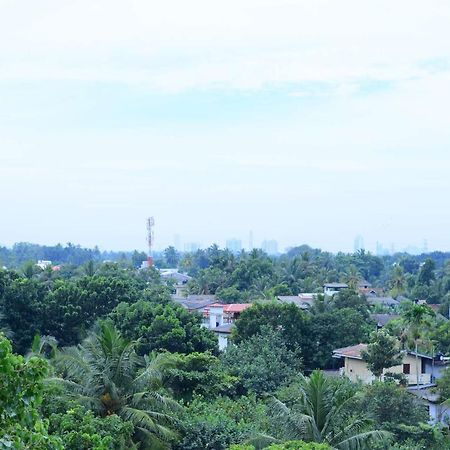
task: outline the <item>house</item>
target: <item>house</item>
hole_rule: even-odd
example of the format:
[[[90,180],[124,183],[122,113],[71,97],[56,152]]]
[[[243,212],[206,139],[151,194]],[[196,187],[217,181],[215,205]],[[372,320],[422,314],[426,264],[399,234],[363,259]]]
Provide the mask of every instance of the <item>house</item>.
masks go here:
[[[251,304],[224,304],[216,303],[208,306],[205,310],[205,318],[209,319],[209,328],[216,333],[218,340],[219,350],[223,350],[227,347],[234,322],[238,319],[241,313],[253,305]]]
[[[370,289],[372,286],[372,284],[365,280],[360,280],[362,281],[358,282],[358,289]]]
[[[323,291],[325,295],[330,296],[332,296],[342,290],[348,288],[348,285],[344,283],[325,283],[323,286],[324,291]]]
[[[450,420],[450,406],[443,404],[443,401],[440,397],[439,393],[435,392],[433,388],[427,387],[421,387],[413,386],[408,388],[408,391],[412,394],[418,397],[421,401],[427,407],[429,418],[429,424],[437,424],[439,423],[448,424]]]
[[[174,302],[179,304],[191,312],[195,311],[204,314],[205,308],[212,304],[216,303],[217,300],[215,295],[188,295],[187,297],[172,295],[172,299]]]
[[[317,294],[311,293],[301,293],[296,296],[277,296],[278,301],[282,303],[293,303],[295,304],[302,309],[308,309],[312,305],[315,298],[316,298]]]
[[[340,372],[354,382],[359,381],[366,383],[372,382],[375,378],[369,369],[367,364],[362,357],[362,352],[367,349],[367,344],[359,344],[347,347],[333,350],[333,357],[343,361],[343,366]],[[417,353],[417,359],[415,352],[405,351],[401,353],[403,357],[402,364],[383,370],[382,379],[387,372],[405,375],[408,385],[417,384],[416,370],[418,367],[419,377],[419,385],[426,385],[430,386],[432,382],[432,370],[430,370],[433,357]],[[428,365],[429,370],[426,369]]]
[[[389,296],[382,297],[368,296],[367,298],[367,302],[372,306],[381,306],[388,307],[392,308],[398,306],[401,302]]]
[[[46,260],[37,260],[39,261],[35,264],[41,269],[44,270],[48,267],[51,267],[52,265],[52,261]]]
[[[380,296],[383,294],[383,290],[380,288],[376,288],[370,287],[366,288],[362,287],[358,287],[358,292],[367,296],[368,297]]]
[[[207,306],[205,309],[204,313],[207,318],[209,318],[209,328],[213,329],[224,324],[233,324],[239,317],[242,312],[252,306],[252,303],[242,304],[225,304],[215,303]]]
[[[178,272],[178,269],[161,269],[159,270],[161,277],[161,279],[167,283],[168,282],[174,283],[174,293],[176,297],[182,297],[186,295],[188,286],[187,285],[192,278],[186,274]]]
[[[380,329],[387,325],[387,324],[393,320],[397,320],[402,316],[395,314],[370,314],[370,318],[377,324],[377,329]]]
[[[176,269],[160,269],[160,273],[162,280],[166,281],[168,280],[172,280],[176,282],[178,284],[186,284],[193,278],[186,274],[178,272],[178,270]]]

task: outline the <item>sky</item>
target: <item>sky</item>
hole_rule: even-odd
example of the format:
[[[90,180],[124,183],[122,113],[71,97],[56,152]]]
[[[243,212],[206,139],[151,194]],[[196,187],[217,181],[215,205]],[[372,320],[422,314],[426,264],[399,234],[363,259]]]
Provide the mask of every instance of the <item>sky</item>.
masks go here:
[[[450,2],[443,0],[339,0],[189,0],[121,0],[0,0],[0,246],[24,241],[45,244],[70,242],[114,250],[146,249],[145,219],[154,215],[156,248],[171,246],[177,233],[183,242],[224,243],[227,238],[239,238],[246,246],[250,229],[256,245],[265,239],[277,239],[280,249],[304,243],[332,251],[352,251],[355,236],[363,235],[366,248],[373,251],[377,241],[399,249],[427,241],[429,249],[450,250],[450,175]]]

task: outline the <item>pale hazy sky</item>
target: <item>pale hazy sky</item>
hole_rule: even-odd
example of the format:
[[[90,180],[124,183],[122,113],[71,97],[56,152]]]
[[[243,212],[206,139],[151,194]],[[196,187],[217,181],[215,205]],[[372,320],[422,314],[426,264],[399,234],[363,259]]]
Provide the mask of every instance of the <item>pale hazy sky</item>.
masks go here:
[[[446,0],[296,0],[159,1],[143,0],[0,0],[0,246],[20,241],[43,243],[72,242],[109,249],[145,248],[145,217],[155,216],[157,247],[172,244],[175,233],[187,241],[223,243],[227,237],[239,237],[246,243],[249,229],[253,230],[255,244],[265,238],[276,238],[281,246],[306,243],[334,251],[352,249],[355,235],[363,234],[367,248],[373,249],[377,240],[398,246],[421,245],[425,237],[430,249],[450,249],[450,2]]]

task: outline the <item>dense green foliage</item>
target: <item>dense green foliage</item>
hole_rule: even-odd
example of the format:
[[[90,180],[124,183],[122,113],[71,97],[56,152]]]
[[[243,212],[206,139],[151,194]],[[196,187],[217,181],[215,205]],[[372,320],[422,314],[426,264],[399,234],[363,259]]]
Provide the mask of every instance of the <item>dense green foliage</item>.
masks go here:
[[[375,444],[385,441],[389,436],[388,432],[370,429],[370,419],[362,412],[356,417],[345,407],[355,397],[355,393],[339,383],[335,383],[319,371],[314,371],[309,378],[302,378],[297,385],[298,393],[285,404],[276,398],[272,398],[270,407],[274,420],[278,421],[279,435],[285,440],[300,439],[328,444],[334,448],[342,450],[354,448],[369,448]]]
[[[362,353],[363,360],[367,362],[368,367],[375,377],[380,378],[384,369],[392,367],[401,363],[401,359],[398,347],[397,340],[386,332],[382,330],[372,334],[371,338],[366,351]]]
[[[61,438],[63,444],[63,448],[67,450],[123,450],[133,448],[132,437],[134,429],[132,423],[123,421],[118,415],[110,415],[103,418],[95,416],[93,412],[74,402],[74,405],[67,404],[69,409],[62,413],[54,413],[49,416],[49,431],[57,435]]]
[[[162,381],[162,370],[172,362],[164,354],[143,358],[136,353],[136,342],[124,339],[111,323],[105,322],[78,346],[66,348],[58,354],[55,362],[56,370],[61,373],[61,377],[54,380],[66,389],[68,397],[75,400],[101,417],[115,415],[133,424],[139,439],[143,439],[151,445],[158,446],[168,442],[176,436],[173,429],[174,419],[171,412],[178,407],[176,402],[164,395]]]
[[[290,350],[282,337],[280,332],[268,327],[260,329],[260,334],[256,334],[236,345],[232,345],[227,348],[222,358],[224,366],[231,374],[236,376],[244,392],[253,392],[259,394],[268,393],[272,393],[286,381],[293,377],[301,371],[302,366],[301,353]]]
[[[38,450],[63,449],[60,438],[50,436],[48,432],[48,423],[40,417],[39,408],[42,401],[43,389],[43,380],[48,370],[47,364],[43,359],[33,357],[26,361],[22,356],[13,355],[10,342],[0,335],[0,449],[17,449],[32,448]]]
[[[125,303],[120,303],[110,316],[124,336],[132,340],[139,339],[139,351],[144,355],[154,350],[165,350],[176,353],[183,353],[187,354],[193,352],[217,351],[217,339],[211,331],[202,326],[202,318],[198,315],[190,313],[180,306],[171,304],[161,304],[141,300],[133,304]]]
[[[253,306],[241,313],[234,326],[228,348],[219,353],[216,334],[204,327],[202,315],[188,311],[172,300],[173,282],[164,282],[156,269],[135,270],[147,256],[142,252],[107,254],[70,245],[50,247],[19,244],[12,249],[0,249],[2,263],[16,270],[0,270],[0,328],[10,340],[0,337],[0,448],[95,450],[151,449],[170,448],[175,450],[232,449],[249,450],[255,448],[313,450],[333,448],[369,450],[434,450],[450,448],[448,436],[440,427],[426,424],[428,418],[423,405],[409,391],[390,381],[378,381],[366,386],[328,377],[316,370],[337,367],[332,350],[362,342],[369,343],[366,359],[376,377],[397,361],[398,349],[416,349],[422,352],[450,354],[450,323],[447,319],[450,303],[450,255],[439,253],[418,256],[400,255],[379,258],[363,251],[335,255],[305,246],[297,247],[278,257],[270,257],[258,250],[235,255],[216,246],[183,255],[171,247],[154,257],[159,267],[176,267],[193,277],[186,286],[190,294],[215,294],[223,303],[252,302]],[[305,309],[279,300],[277,296],[294,296],[301,292],[317,293],[315,300]],[[374,305],[366,290],[359,287],[370,282],[379,297],[392,295],[402,302],[397,306]],[[322,296],[324,282],[346,282],[348,287],[332,297]],[[372,313],[394,313],[398,316],[377,333]],[[450,401],[450,376],[447,370],[437,386],[442,401]],[[38,259],[48,259],[61,266],[42,270],[33,263]],[[423,303],[439,303],[434,312]],[[101,263],[102,258],[117,261]]]

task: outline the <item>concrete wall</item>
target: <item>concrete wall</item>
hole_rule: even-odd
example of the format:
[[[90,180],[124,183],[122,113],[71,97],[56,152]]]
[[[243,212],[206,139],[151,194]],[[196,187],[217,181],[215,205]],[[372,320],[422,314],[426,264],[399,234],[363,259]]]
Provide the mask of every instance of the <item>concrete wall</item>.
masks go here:
[[[362,360],[349,358],[345,358],[344,373],[350,380],[354,382],[361,381],[365,383],[369,383],[375,379],[375,378],[368,368],[366,363]]]
[[[218,342],[219,350],[223,350],[228,346],[228,342],[229,334],[227,333],[217,333],[218,335]]]
[[[212,329],[223,324],[223,307],[224,306],[216,307],[211,306],[209,311],[210,327]]]
[[[353,381],[357,381],[359,380],[365,383],[371,383],[375,378],[368,368],[367,364],[362,360],[349,358],[345,358],[344,374]],[[408,381],[408,384],[416,384],[416,358],[413,356],[408,354],[404,356],[402,365],[395,366],[385,370],[384,373],[389,372],[401,374],[403,371],[403,364],[410,364],[410,375],[405,375]],[[427,384],[431,382],[431,378],[430,374],[421,374],[421,358],[419,357],[417,361],[419,372],[419,384]]]

